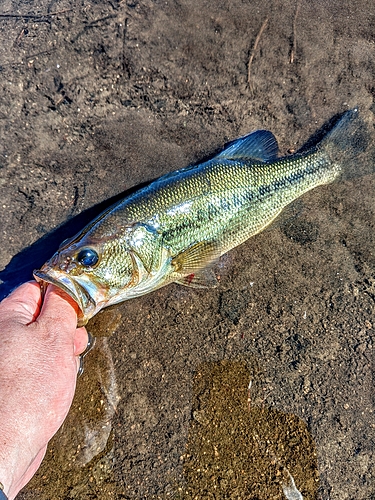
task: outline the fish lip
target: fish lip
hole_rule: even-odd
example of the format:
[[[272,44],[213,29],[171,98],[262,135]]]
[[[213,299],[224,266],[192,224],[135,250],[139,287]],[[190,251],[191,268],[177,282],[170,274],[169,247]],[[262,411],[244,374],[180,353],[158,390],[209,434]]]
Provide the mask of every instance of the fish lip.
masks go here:
[[[79,327],[85,325],[88,321],[96,312],[96,303],[85,288],[76,281],[71,280],[69,276],[63,273],[58,273],[55,277],[53,269],[45,271],[42,269],[38,270],[34,270],[33,274],[37,282],[44,284],[45,283],[52,284],[63,290],[66,293],[76,302],[79,308],[77,323]]]

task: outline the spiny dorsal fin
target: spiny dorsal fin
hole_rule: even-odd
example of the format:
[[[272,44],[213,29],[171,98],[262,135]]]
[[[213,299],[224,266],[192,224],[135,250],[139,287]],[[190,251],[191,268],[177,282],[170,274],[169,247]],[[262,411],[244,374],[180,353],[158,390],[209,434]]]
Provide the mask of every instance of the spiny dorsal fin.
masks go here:
[[[242,160],[271,161],[276,159],[278,154],[278,146],[276,138],[270,131],[264,130],[258,130],[237,139],[229,143],[222,152],[217,155],[214,159]]]

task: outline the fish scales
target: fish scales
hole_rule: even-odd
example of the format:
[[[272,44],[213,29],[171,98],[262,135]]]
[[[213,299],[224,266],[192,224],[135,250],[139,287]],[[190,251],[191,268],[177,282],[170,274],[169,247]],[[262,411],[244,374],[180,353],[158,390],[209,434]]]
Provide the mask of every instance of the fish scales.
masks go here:
[[[271,165],[265,164],[255,164],[251,165],[232,162],[222,163],[218,165],[202,165],[193,173],[190,179],[181,179],[182,189],[171,190],[169,185],[165,194],[163,186],[155,186],[154,191],[156,200],[146,192],[141,195],[138,200],[129,200],[125,206],[119,205],[114,215],[122,219],[124,223],[136,220],[155,226],[155,212],[157,215],[157,229],[162,232],[164,241],[175,253],[183,250],[187,244],[195,241],[217,239],[223,253],[236,246],[261,230],[280,212],[283,207],[307,191],[320,184],[331,182],[340,171],[331,169],[325,171],[328,162],[319,161],[318,155],[306,156],[293,161],[281,160]],[[214,187],[199,191],[196,187],[197,177],[202,185]],[[190,200],[188,208],[186,199]],[[234,241],[233,232],[237,235]]]
[[[277,217],[284,207],[308,191],[320,185],[332,182],[341,174],[344,154],[349,154],[350,144],[347,139],[356,127],[357,109],[346,112],[328,134],[311,150],[281,158],[277,158],[277,141],[269,131],[257,131],[232,142],[220,153],[209,161],[167,174],[108,209],[72,239],[62,245],[55,255],[35,274],[36,279],[44,283],[52,283],[62,288],[76,300],[81,310],[79,322],[83,324],[103,307],[150,292],[173,281],[189,286],[211,286],[217,283],[210,267],[220,256],[261,231]]]
[[[98,226],[93,229],[95,235],[101,237],[101,224],[105,235],[114,218],[122,226],[136,221],[148,224],[162,233],[164,242],[170,247],[173,253],[181,252],[188,245],[195,241],[217,239],[223,253],[236,246],[261,230],[289,203],[314,187],[331,182],[340,172],[340,168],[333,169],[328,160],[323,160],[316,154],[302,156],[296,160],[281,159],[273,164],[248,164],[228,161],[216,165],[208,162],[199,166],[187,177],[176,178],[174,184],[160,180],[119,204],[107,218],[99,222]],[[237,233],[236,241],[226,235],[228,231]]]

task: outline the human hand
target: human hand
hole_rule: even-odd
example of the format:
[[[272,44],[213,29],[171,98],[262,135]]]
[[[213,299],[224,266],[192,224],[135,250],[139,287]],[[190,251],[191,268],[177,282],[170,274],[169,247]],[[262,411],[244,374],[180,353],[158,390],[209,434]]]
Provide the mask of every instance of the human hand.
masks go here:
[[[70,408],[74,395],[80,354],[85,350],[88,340],[85,328],[76,328],[78,306],[65,294],[53,285],[48,285],[43,305],[39,283],[29,282],[22,285],[0,303],[0,480],[3,484],[5,493],[11,500],[32,477],[38,468],[45,454],[48,442],[61,426]]]

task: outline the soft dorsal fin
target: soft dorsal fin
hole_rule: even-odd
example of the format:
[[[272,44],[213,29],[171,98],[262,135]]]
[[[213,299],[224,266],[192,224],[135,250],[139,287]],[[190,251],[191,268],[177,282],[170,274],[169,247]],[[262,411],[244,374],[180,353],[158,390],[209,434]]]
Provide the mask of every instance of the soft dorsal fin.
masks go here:
[[[276,159],[278,154],[278,146],[276,138],[270,131],[264,130],[258,130],[237,139],[229,143],[222,152],[215,156],[215,159],[244,160],[271,161]]]

